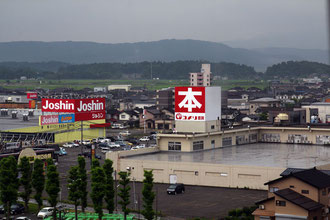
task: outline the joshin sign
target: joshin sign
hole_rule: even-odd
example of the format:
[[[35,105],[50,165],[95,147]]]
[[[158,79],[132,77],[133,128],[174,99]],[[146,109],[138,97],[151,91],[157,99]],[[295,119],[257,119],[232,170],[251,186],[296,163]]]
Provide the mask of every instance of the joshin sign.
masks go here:
[[[205,87],[176,87],[175,90],[175,120],[196,121],[205,121]]]

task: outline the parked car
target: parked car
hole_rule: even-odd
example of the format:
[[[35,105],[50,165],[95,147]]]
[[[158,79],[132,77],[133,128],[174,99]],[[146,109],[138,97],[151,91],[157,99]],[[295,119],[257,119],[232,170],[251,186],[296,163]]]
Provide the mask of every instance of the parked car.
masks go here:
[[[24,205],[23,205],[19,203],[17,204],[12,204],[10,208],[10,211],[12,215],[18,214],[20,213],[24,213],[25,209],[24,211]],[[0,205],[0,214],[5,214],[4,211],[4,206],[2,205]]]
[[[11,214],[14,215],[22,213],[24,213],[25,209],[23,204],[18,203],[16,204],[11,205],[10,210],[11,210]]]
[[[127,141],[135,145],[138,144],[138,140],[134,138],[130,138],[128,139],[127,140]]]
[[[148,136],[145,136],[139,139],[139,140],[143,142],[145,141],[149,141],[150,140]]]
[[[59,155],[62,156],[63,155],[67,155],[67,153],[65,149],[66,148],[60,147]]]
[[[98,137],[96,140],[97,143],[101,143],[102,141],[103,140],[106,138],[102,137]]]
[[[115,144],[119,145],[120,147],[124,147],[127,145],[123,142],[125,141],[116,141]]]
[[[52,207],[46,207],[42,209],[41,209],[37,215],[38,218],[45,218],[52,215],[54,210],[54,208]]]
[[[19,216],[21,217],[17,217],[16,220],[32,220],[30,218],[23,216]]]
[[[121,147],[121,145],[115,142],[112,142],[107,145],[111,148],[117,148]]]
[[[72,142],[67,142],[69,143],[65,143],[63,146],[63,147],[68,148],[79,147],[79,144]]]
[[[169,194],[171,194],[175,195],[180,193],[184,193],[185,192],[185,188],[183,184],[171,184],[167,189],[167,194],[171,195]]]
[[[113,152],[109,149],[104,148],[104,149],[101,150],[101,152],[105,154],[105,153],[109,152]]]
[[[145,144],[140,144],[135,147],[139,148],[137,149],[144,148],[147,146]]]
[[[91,158],[91,152],[90,151],[86,151],[82,153],[77,154],[79,155],[77,156],[81,156]],[[101,155],[95,154],[94,156],[96,157],[94,158],[101,159]]]
[[[122,131],[118,134],[122,136],[127,136],[131,135],[131,131],[130,133],[127,129],[126,131]]]

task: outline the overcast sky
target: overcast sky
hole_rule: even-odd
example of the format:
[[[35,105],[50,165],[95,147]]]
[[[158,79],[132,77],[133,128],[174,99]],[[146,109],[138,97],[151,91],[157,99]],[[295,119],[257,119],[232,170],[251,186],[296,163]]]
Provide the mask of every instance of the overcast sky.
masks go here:
[[[225,42],[233,46],[249,48],[258,47],[286,47],[327,49],[326,0],[0,0],[0,42],[17,41],[89,41],[110,43],[127,42],[154,41],[164,39],[193,39],[217,42]]]

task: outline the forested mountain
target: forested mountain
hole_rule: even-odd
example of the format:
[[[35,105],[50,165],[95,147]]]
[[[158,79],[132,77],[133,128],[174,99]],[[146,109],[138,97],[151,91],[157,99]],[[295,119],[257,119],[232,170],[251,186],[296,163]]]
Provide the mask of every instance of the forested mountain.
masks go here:
[[[317,51],[311,51],[311,54],[307,51],[302,52],[292,50],[288,53],[281,54],[281,50],[250,50],[239,48],[233,48],[221,43],[193,40],[160,40],[162,41],[146,42],[109,44],[105,43],[81,42],[16,42],[0,43],[0,62],[14,61],[21,62],[42,62],[57,61],[66,63],[79,64],[102,63],[134,63],[148,61],[172,62],[180,60],[205,60],[218,63],[223,62],[228,62],[252,66],[259,71],[264,71],[267,66],[284,61],[291,60],[309,60],[313,61],[324,62],[324,56]],[[315,57],[323,58],[315,61]],[[304,56],[299,55],[304,54]]]
[[[282,78],[282,77],[287,78],[309,77],[312,75],[316,75],[318,76],[325,75],[330,76],[330,66],[325,64],[315,62],[301,61],[300,62],[296,61],[287,61],[289,62],[284,62],[268,67],[266,71],[265,76],[271,78],[275,76]]]

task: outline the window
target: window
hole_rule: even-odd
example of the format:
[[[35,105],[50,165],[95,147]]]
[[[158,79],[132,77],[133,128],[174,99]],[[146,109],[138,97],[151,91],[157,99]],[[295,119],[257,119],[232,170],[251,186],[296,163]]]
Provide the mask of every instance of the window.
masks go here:
[[[294,188],[294,186],[292,185],[290,185],[290,188]]]
[[[181,142],[168,142],[168,150],[171,151],[181,151]]]
[[[215,129],[215,126],[213,125],[211,125],[211,129]]]
[[[120,116],[121,119],[125,119],[126,117],[127,116],[123,114],[121,115]]]
[[[204,142],[202,141],[196,141],[194,142],[193,143],[193,148],[194,152],[196,150],[202,150],[204,147]]]
[[[223,148],[225,146],[231,146],[232,144],[232,138],[230,137],[226,137],[222,139],[222,144]]]
[[[309,190],[302,190],[301,193],[304,194],[309,194]]]
[[[286,206],[286,201],[278,200],[276,200],[276,206]]]
[[[280,189],[277,187],[270,187],[269,190],[269,192],[273,193],[274,192],[278,191]]]
[[[322,195],[325,196],[326,194],[326,189],[323,189],[322,191]]]

